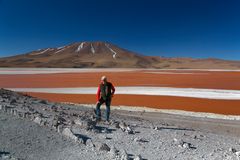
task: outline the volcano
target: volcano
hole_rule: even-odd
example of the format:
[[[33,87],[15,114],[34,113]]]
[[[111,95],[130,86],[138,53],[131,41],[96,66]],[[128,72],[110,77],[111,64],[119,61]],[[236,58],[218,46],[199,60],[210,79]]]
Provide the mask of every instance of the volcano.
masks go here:
[[[61,47],[55,48],[48,48],[42,49],[25,54],[18,55],[10,57],[2,58],[0,60],[0,67],[42,67],[77,68],[106,68],[117,67],[121,68],[124,67],[128,67],[132,68],[134,67],[138,68],[149,67],[153,64],[151,58],[135,53],[119,47],[110,43],[104,42],[79,42],[81,43],[76,43]]]
[[[49,48],[41,49],[24,54],[20,54],[15,56],[0,58],[0,67],[27,67],[56,68],[152,68],[175,69],[240,69],[240,61],[230,61],[218,59],[206,59],[180,58],[168,58],[153,56],[147,56],[136,53],[122,48],[110,43],[106,42],[98,41],[100,42],[80,42],[56,48]]]

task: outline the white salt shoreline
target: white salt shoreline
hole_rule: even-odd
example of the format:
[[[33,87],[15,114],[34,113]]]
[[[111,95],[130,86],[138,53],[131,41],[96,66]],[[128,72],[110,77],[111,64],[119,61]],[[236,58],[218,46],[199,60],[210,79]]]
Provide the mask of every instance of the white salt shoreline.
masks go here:
[[[187,97],[198,98],[213,99],[234,100],[240,100],[240,90],[231,90],[211,89],[207,89],[189,88],[185,88],[163,87],[147,87],[139,86],[129,87],[125,86],[127,87],[117,87],[116,90],[116,94],[133,95],[142,95],[163,96],[170,96]],[[6,88],[6,89],[18,92],[27,92],[44,93],[65,94],[96,94],[97,88],[98,87],[77,87],[73,88]]]

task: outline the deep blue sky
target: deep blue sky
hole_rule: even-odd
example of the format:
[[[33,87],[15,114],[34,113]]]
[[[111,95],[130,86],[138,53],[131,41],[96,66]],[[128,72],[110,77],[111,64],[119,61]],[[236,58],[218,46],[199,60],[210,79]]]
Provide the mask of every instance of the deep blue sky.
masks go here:
[[[240,0],[0,0],[0,56],[5,56],[24,53],[41,48],[53,47],[57,47],[75,42],[86,41],[108,41],[130,50],[147,55],[155,55],[171,57],[192,57],[203,58],[212,57],[236,60],[240,60]]]

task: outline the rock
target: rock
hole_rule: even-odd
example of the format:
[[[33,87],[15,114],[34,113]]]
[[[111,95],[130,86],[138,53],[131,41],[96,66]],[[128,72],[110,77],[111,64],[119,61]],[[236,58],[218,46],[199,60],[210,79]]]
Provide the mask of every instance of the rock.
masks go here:
[[[204,140],[202,139],[206,136],[202,135],[192,135],[193,139]]]
[[[78,137],[78,138],[77,142],[83,144],[85,144],[85,141],[81,138]]]
[[[123,160],[129,160],[130,159],[126,151],[125,150],[121,150],[120,155],[120,159]]]
[[[107,136],[103,134],[100,134],[99,137],[99,139],[104,139],[102,140],[107,139]]]
[[[11,99],[10,101],[10,105],[12,105],[16,103],[17,102],[16,99]]]
[[[195,147],[193,147],[191,143],[185,142],[183,140],[179,140],[175,138],[173,140],[179,147],[187,149],[195,149]]]
[[[235,152],[235,154],[239,159],[240,157],[240,151],[236,151],[238,152]]]
[[[12,107],[8,106],[4,107],[6,108],[6,112],[9,114],[11,114],[11,111]]]
[[[10,110],[10,114],[13,115],[14,111],[15,110],[11,108]]]
[[[136,137],[134,140],[136,142],[145,143],[149,141],[143,138]]]
[[[63,125],[58,125],[57,127],[57,131],[58,133],[62,133],[64,128],[63,129]]]
[[[134,157],[134,160],[142,160],[142,159],[141,155],[138,155]]]
[[[87,120],[76,119],[75,121],[74,119],[74,123],[77,125],[78,125],[82,128],[83,128],[87,130],[94,129],[96,125],[96,121],[91,120],[87,119]]]
[[[189,143],[184,142],[182,146],[183,148],[187,149],[191,148],[191,144]]]
[[[230,152],[234,153],[238,151],[236,149],[231,147],[230,149],[229,147],[229,152]]]
[[[162,128],[158,127],[153,127],[154,130],[160,130]]]
[[[13,111],[13,115],[16,116],[17,114],[17,110],[14,109]]]
[[[117,157],[118,156],[118,152],[116,148],[113,146],[110,148],[109,154],[111,159],[113,159]]]
[[[100,132],[105,133],[110,133],[110,131],[106,128],[105,128]]]
[[[55,112],[57,112],[57,108],[58,110],[57,106],[53,105],[49,107],[51,108],[50,109]]]
[[[34,122],[40,125],[41,125],[42,121],[43,120],[39,117],[37,117],[32,121]]]
[[[119,125],[119,127],[124,133],[125,131],[127,126],[125,122],[121,122]]]
[[[133,134],[134,132],[125,122],[121,122],[119,125],[120,128],[123,132],[127,132],[129,134]]]
[[[63,125],[65,121],[66,123],[66,120],[61,116],[57,116],[59,115],[55,116],[52,122],[52,127],[56,129],[58,129],[59,124],[60,125]]]
[[[128,126],[127,125],[126,132],[129,134],[134,134],[134,131],[131,129],[133,128],[131,128]]]
[[[64,128],[62,132],[63,135],[71,139],[72,139],[76,142],[80,141],[78,140],[80,139],[76,136],[74,134],[71,130],[72,129],[66,128]]]
[[[196,148],[192,146],[192,144],[187,142],[181,141],[178,146],[185,149],[194,149]]]
[[[46,104],[47,104],[47,101],[45,100],[40,100],[39,103]]]
[[[23,114],[23,118],[26,118],[27,117],[27,113],[25,111]]]
[[[120,126],[120,123],[119,122],[115,122],[114,124],[116,129],[117,127],[119,130]]]
[[[110,149],[108,145],[104,143],[99,143],[95,144],[95,145],[98,151],[110,151]]]
[[[2,107],[4,112],[7,112],[7,106],[3,105]]]
[[[92,139],[87,139],[85,144],[87,145],[85,146],[91,147],[95,147],[95,146],[92,141]]]

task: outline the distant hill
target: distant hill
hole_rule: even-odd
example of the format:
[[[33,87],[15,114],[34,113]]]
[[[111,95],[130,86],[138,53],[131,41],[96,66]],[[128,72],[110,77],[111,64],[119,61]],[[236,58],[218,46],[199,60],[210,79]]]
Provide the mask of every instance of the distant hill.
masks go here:
[[[57,48],[48,48],[42,49],[28,53],[9,57],[0,58],[0,67],[39,67],[62,68],[155,68],[178,69],[240,69],[240,61],[230,61],[218,59],[203,59],[181,58],[168,58],[148,56],[141,55],[125,49],[121,48],[116,45],[110,43],[104,42],[80,42]]]

